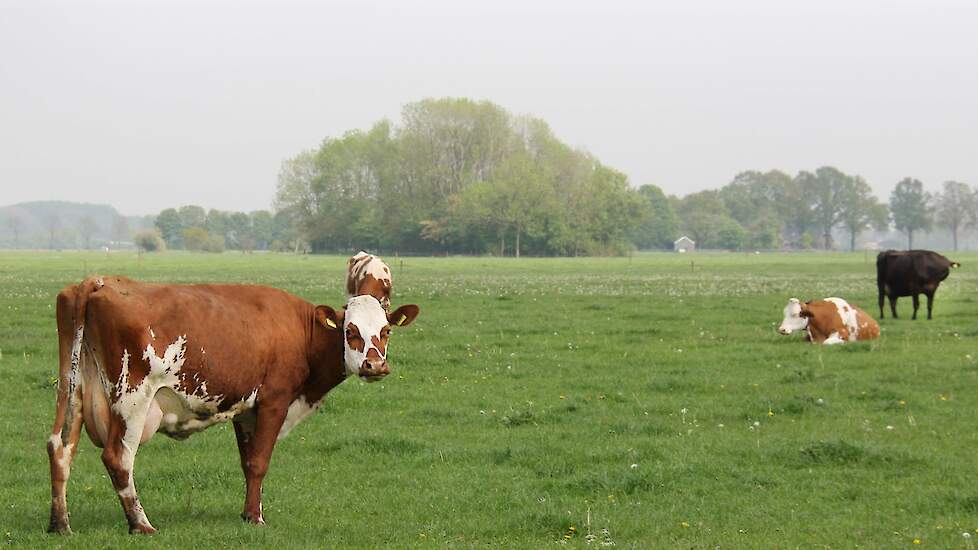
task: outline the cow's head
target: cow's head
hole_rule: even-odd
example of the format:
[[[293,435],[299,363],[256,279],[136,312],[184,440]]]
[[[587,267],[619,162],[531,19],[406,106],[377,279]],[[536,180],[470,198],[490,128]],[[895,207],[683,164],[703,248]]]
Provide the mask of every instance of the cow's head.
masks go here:
[[[407,326],[418,316],[419,308],[415,305],[404,305],[389,314],[377,299],[369,295],[359,295],[349,299],[344,312],[337,312],[326,306],[318,306],[317,317],[324,327],[334,330],[342,330],[344,341],[344,360],[347,376],[357,376],[367,381],[376,381],[389,374],[390,368],[386,360],[388,341],[391,329],[396,326]]]
[[[801,303],[797,298],[791,298],[784,310],[784,318],[778,329],[779,333],[784,335],[788,335],[797,330],[803,330],[807,328],[811,314],[807,307],[807,304]]]

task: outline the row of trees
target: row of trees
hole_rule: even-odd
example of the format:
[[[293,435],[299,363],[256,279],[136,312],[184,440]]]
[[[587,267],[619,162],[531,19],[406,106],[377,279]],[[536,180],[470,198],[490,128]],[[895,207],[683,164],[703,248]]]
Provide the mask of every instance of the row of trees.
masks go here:
[[[627,177],[584,152],[575,150],[556,139],[544,121],[513,116],[492,103],[458,99],[428,100],[405,105],[400,126],[381,120],[368,131],[352,131],[339,138],[325,140],[318,149],[305,152],[284,163],[279,180],[275,207],[295,222],[297,230],[314,251],[365,249],[425,253],[440,252],[557,255],[597,255],[621,253],[630,247],[634,231],[654,209],[642,195],[628,185]]]
[[[881,203],[873,194],[867,182],[859,176],[846,174],[833,167],[822,167],[813,172],[803,171],[793,177],[779,171],[741,173],[726,186],[664,201],[659,191],[652,192],[664,213],[658,216],[659,225],[642,229],[648,242],[636,241],[639,245],[663,246],[680,231],[687,233],[703,248],[807,248],[818,246],[827,249],[834,248],[834,234],[841,232],[847,236],[849,250],[855,249],[858,236],[867,230],[886,231],[892,226],[907,235],[908,247],[912,248],[914,233],[930,230],[935,224],[949,229],[956,250],[960,233],[975,224],[978,217],[976,190],[960,182],[947,181],[940,193],[927,193],[919,180],[907,178],[898,182],[890,195],[888,204]]]
[[[228,249],[245,251],[274,249],[279,250],[295,249],[298,245],[293,222],[284,211],[274,214],[264,209],[248,213],[240,212],[227,212],[214,209],[208,210],[196,205],[188,205],[183,207],[166,209],[157,214],[154,224],[160,238],[167,248],[199,251],[218,252]],[[146,249],[159,248],[159,244],[146,235],[140,235],[136,241],[139,246]]]

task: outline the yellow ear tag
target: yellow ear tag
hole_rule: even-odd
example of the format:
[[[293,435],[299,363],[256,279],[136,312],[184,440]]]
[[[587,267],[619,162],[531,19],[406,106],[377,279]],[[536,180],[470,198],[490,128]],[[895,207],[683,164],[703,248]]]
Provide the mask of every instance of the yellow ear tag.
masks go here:
[[[398,325],[396,326],[402,326],[404,322],[405,322],[407,318],[405,314],[404,316],[403,313],[400,318],[396,324]]]
[[[331,319],[327,317],[327,318],[324,319],[324,324],[329,327],[333,329],[336,329],[337,327],[336,323]]]

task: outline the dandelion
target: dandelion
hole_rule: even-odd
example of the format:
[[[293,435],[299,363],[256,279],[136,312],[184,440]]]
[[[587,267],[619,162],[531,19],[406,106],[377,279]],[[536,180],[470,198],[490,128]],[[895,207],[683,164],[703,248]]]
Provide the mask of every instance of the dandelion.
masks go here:
[[[895,429],[894,426],[890,425],[887,425],[885,428],[886,430],[891,431]]]
[[[773,410],[769,409],[768,414],[769,417],[771,417],[775,416],[775,412],[774,414]]]
[[[684,521],[683,520],[680,524],[681,527],[685,528],[689,528],[690,526],[688,522]]]
[[[899,400],[898,403],[901,406],[906,406],[906,401],[904,400]]]
[[[563,400],[567,398],[566,397],[565,395],[561,395],[560,394],[559,399]]]
[[[636,469],[640,466],[636,463],[634,463],[630,465],[631,470],[632,469]]]
[[[913,544],[918,545],[919,545],[922,543],[921,539],[917,538],[913,539]]]

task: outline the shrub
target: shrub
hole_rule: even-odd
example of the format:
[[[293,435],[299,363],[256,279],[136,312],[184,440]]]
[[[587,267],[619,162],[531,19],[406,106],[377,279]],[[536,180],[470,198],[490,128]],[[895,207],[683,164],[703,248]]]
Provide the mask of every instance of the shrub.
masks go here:
[[[140,250],[150,252],[162,251],[166,249],[165,243],[158,230],[152,229],[136,232],[133,237],[133,241]]]

